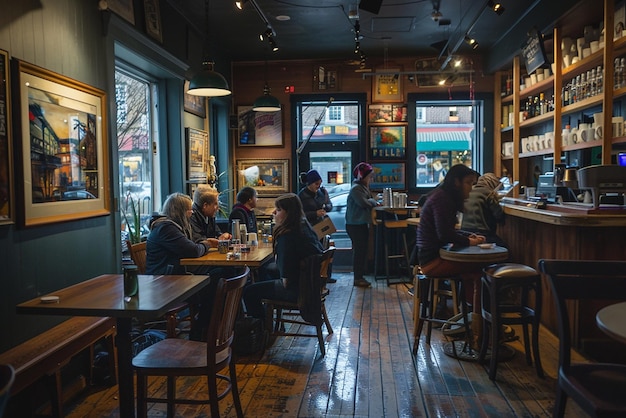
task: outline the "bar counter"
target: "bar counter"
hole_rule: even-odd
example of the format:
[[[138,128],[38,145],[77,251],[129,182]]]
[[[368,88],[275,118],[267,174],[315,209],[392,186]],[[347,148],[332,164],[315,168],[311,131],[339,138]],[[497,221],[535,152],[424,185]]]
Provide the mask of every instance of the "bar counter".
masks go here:
[[[545,209],[538,209],[534,202],[506,197],[501,200],[506,216],[505,225],[499,227],[498,234],[509,244],[510,261],[524,264],[537,268],[539,259],[611,260],[626,260],[626,208],[615,206],[602,206],[594,210],[591,204],[548,204]],[[595,328],[595,313],[608,303],[594,302],[592,303],[580,303],[573,319],[574,328],[572,332],[575,347],[585,347],[585,351],[595,351],[592,346],[600,344],[607,339]],[[555,334],[558,335],[556,312],[551,290],[544,279],[543,286],[543,304],[542,323]]]

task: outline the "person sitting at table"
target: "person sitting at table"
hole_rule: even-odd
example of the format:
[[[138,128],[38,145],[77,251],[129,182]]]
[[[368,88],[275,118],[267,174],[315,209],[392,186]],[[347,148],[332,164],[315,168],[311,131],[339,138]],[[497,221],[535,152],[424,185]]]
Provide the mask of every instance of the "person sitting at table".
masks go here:
[[[180,258],[196,258],[205,255],[212,245],[207,239],[197,242],[192,239],[192,230],[189,219],[192,212],[192,201],[190,197],[181,193],[173,193],[167,197],[163,205],[162,213],[153,217],[150,223],[150,232],[147,238],[146,251],[146,274],[172,274],[179,275],[187,273],[185,267],[180,264]],[[188,302],[197,306],[198,314],[196,320],[192,322],[192,328],[189,339],[198,340],[203,335],[202,330],[208,326],[213,298],[215,293],[215,286],[209,285],[191,298]],[[208,274],[209,266],[202,266],[194,270],[194,274]],[[217,279],[210,282],[216,283]]]
[[[297,301],[299,292],[300,262],[309,255],[320,254],[324,251],[317,236],[304,216],[301,201],[295,193],[287,193],[282,195],[275,200],[273,242],[273,248],[280,277],[279,279],[258,282],[244,288],[243,299],[249,316],[264,319],[264,308],[261,301],[266,298],[293,302]]]
[[[352,184],[347,200],[346,212],[345,216],[346,222],[346,230],[352,242],[353,256],[354,286],[363,287],[371,287],[371,283],[364,278],[365,269],[367,264],[367,257],[369,245],[369,229],[372,222],[371,209],[379,204],[372,196],[369,186],[373,177],[374,170],[372,166],[364,161],[355,166],[353,173],[354,178]]]
[[[322,178],[317,170],[312,169],[305,173],[301,173],[301,181],[305,186],[297,193],[301,201],[306,218],[312,226],[322,221],[329,211],[333,208],[327,191],[322,185]]]
[[[231,224],[234,219],[240,219],[240,225],[246,225],[247,231],[249,233],[257,233],[257,222],[254,210],[257,204],[257,193],[255,189],[249,186],[245,186],[238,192],[236,197],[237,203],[232,208],[229,217],[229,224]]]
[[[416,243],[418,260],[421,270],[424,274],[440,277],[461,277],[465,285],[467,300],[472,302],[475,282],[481,278],[483,264],[451,261],[440,258],[439,249],[449,244],[455,246],[464,247],[481,244],[486,241],[484,236],[466,232],[456,228],[457,220],[457,212],[464,212],[464,201],[468,198],[473,185],[478,177],[478,173],[463,164],[457,164],[450,168],[440,186],[430,193],[420,212],[420,223],[417,229]]]
[[[197,242],[208,240],[212,247],[216,248],[219,240],[227,240],[231,239],[231,234],[227,232],[222,233],[216,222],[215,216],[219,208],[218,192],[215,189],[207,185],[199,185],[194,192],[193,199],[193,212],[190,219],[192,231],[192,239]]]
[[[485,173],[480,176],[470,192],[468,198],[464,203],[463,217],[461,226],[462,230],[485,236],[487,242],[494,243],[499,246],[508,247],[504,240],[497,235],[497,226],[504,224],[505,213],[499,202],[499,198],[496,192],[500,186],[500,180],[494,173]]]

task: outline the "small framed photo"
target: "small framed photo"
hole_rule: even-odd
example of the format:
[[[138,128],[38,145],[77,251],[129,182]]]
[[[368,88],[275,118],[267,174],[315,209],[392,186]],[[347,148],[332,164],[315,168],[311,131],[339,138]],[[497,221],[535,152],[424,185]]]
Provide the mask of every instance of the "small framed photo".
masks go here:
[[[397,68],[390,69],[379,69],[373,78],[372,93],[372,102],[403,102],[403,90],[401,73],[401,69]]]
[[[186,143],[187,151],[187,179],[191,182],[206,182],[207,178],[208,144],[208,132],[192,128],[185,128]]]
[[[288,172],[289,159],[279,159],[275,160],[269,159],[241,159],[237,161],[237,189],[239,190],[245,186],[250,186],[254,188],[259,196],[277,196],[288,191],[289,184],[288,180],[289,170]]]
[[[190,83],[187,79],[184,84],[184,111],[191,113],[202,118],[206,118],[206,97],[202,96],[197,96],[188,94],[187,92],[189,89],[189,83]]]
[[[238,135],[237,146],[283,146],[282,125],[282,115],[281,111],[271,112],[257,112],[252,110],[252,106],[238,106]]]
[[[368,123],[377,123],[392,122],[393,113],[392,104],[370,104],[368,107]]]
[[[403,162],[372,162],[374,172],[374,176],[370,184],[370,190],[382,190],[385,188],[390,188],[394,190],[406,190],[405,168],[406,164]]]
[[[406,122],[407,120],[407,105],[405,104],[401,104],[395,105],[396,104],[392,105],[392,121],[395,122]]]
[[[313,72],[313,90],[315,91],[338,90],[338,74],[337,70],[333,68],[329,68],[322,66],[315,66]]]
[[[375,126],[370,126],[370,159],[404,159],[406,152],[406,134],[407,126],[402,124],[395,125]]]
[[[146,31],[151,37],[160,42],[162,42],[162,36],[161,19],[159,5],[159,0],[144,0],[145,19]]]

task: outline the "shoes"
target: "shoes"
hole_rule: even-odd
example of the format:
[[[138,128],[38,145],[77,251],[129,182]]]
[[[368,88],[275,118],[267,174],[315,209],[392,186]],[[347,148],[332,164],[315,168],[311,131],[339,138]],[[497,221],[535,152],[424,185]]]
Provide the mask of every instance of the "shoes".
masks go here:
[[[354,282],[354,286],[367,288],[371,287],[371,283],[368,281],[364,279],[355,279]]]
[[[326,283],[336,283],[337,281],[337,279],[330,277],[332,278],[327,278]]]

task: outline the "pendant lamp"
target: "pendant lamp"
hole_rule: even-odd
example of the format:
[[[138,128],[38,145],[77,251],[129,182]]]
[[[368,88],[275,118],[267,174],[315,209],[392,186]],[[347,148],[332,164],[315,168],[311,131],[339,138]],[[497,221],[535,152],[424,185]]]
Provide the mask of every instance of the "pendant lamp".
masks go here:
[[[214,62],[207,58],[203,62],[203,69],[195,75],[190,81],[188,94],[197,96],[214,97],[230,95],[231,91],[225,78],[219,73],[213,70]],[[208,56],[208,46],[210,37],[209,30],[209,0],[205,0],[205,20],[206,36],[204,48],[205,57]]]
[[[273,112],[281,110],[281,105],[279,100],[275,97],[271,95],[271,91],[266,80],[265,83],[263,91],[263,95],[259,97],[254,101],[252,109],[253,111],[262,112]],[[266,74],[266,79],[267,81],[267,73],[268,71],[266,62],[265,70]]]

